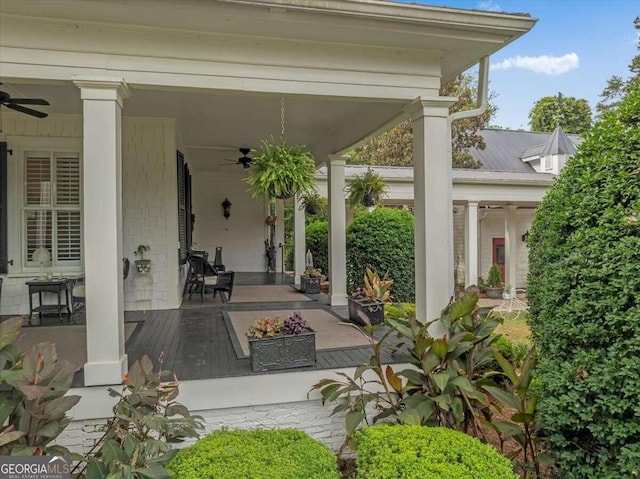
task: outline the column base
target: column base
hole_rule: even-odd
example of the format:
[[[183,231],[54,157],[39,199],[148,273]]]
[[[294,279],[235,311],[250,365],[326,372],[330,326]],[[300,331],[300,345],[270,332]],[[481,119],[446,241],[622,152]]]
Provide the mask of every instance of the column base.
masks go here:
[[[295,275],[294,280],[294,284],[299,285],[301,284],[301,275]]]
[[[125,353],[119,361],[99,362],[87,362],[84,366],[84,386],[111,385],[121,384],[128,369],[127,364],[128,364],[127,355]]]
[[[330,305],[333,306],[347,306],[348,304],[347,296],[344,294],[331,294],[330,297]]]

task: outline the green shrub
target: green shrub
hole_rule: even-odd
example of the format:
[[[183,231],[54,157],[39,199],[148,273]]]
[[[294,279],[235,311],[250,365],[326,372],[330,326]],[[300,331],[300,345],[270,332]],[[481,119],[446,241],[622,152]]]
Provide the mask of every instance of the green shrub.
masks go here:
[[[640,471],[640,114],[640,89],[635,88],[622,103],[619,110],[600,120],[586,136],[578,152],[565,168],[540,205],[531,228],[528,242],[530,246],[528,292],[532,337],[539,351],[538,371],[541,388],[539,417],[563,478],[608,478],[636,477]]]
[[[515,344],[505,337],[501,335],[492,345],[501,355],[511,363],[514,364],[520,365],[528,352],[528,345],[521,343]]]
[[[167,467],[173,479],[200,479],[204,478],[227,479],[335,479],[339,477],[335,455],[324,445],[312,439],[302,431],[288,429],[233,431],[223,429],[214,432],[187,448],[180,451]]]
[[[328,275],[329,271],[328,249],[329,233],[327,221],[318,221],[309,224],[306,228],[306,249],[311,252],[313,256],[314,267],[320,268],[323,274]]]
[[[488,278],[485,287],[501,287],[503,280],[501,270],[497,264],[493,264],[490,269],[488,273]]]
[[[362,284],[362,278],[367,267],[379,273],[381,277],[394,280],[391,294],[394,301],[403,302],[414,302],[415,292],[414,229],[414,217],[409,211],[389,208],[379,208],[372,212],[359,214],[347,230],[347,275],[348,291],[353,291]]]
[[[357,479],[422,479],[427,478],[450,479],[517,479],[509,460],[490,446],[482,443],[477,439],[460,432],[444,428],[407,425],[380,425],[362,429],[356,434],[357,466]]]
[[[385,318],[391,319],[403,323],[408,323],[409,319],[416,317],[416,309],[414,303],[393,303],[385,305]]]

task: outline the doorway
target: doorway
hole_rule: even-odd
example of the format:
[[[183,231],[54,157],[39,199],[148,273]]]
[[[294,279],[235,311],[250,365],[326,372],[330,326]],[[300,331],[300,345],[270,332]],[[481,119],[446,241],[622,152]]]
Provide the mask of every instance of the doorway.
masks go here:
[[[505,241],[504,237],[500,238],[493,238],[493,245],[492,252],[493,264],[497,264],[500,269],[503,281],[505,281]]]

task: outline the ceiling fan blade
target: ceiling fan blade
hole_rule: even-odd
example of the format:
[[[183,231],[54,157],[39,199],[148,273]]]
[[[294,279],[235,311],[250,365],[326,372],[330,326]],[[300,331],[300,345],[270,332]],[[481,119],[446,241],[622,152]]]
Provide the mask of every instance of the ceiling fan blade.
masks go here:
[[[36,99],[26,98],[18,99],[12,98],[7,102],[9,103],[23,105],[39,105],[46,106],[50,105],[49,102],[43,99]]]
[[[35,110],[17,105],[12,103],[4,103],[4,105],[8,108],[36,117],[40,118],[44,118],[48,116],[48,114],[46,113]]]

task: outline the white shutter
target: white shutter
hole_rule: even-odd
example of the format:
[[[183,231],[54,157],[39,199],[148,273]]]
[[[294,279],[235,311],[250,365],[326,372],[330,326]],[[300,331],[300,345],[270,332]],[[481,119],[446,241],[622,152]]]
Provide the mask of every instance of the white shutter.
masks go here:
[[[25,211],[25,218],[26,260],[27,264],[35,264],[32,260],[32,255],[35,250],[39,248],[46,248],[51,254],[52,248],[52,215],[50,210],[29,210]]]
[[[57,218],[56,222],[57,226],[57,252],[56,259],[58,263],[67,262],[73,262],[78,263],[81,258],[81,216],[80,211],[56,211]]]
[[[51,206],[51,159],[48,152],[25,152],[25,206]]]
[[[56,206],[64,206],[68,205],[75,206],[80,206],[80,166],[79,155],[76,153],[57,153],[55,156],[56,174],[55,179],[56,189],[55,193],[56,199]]]

